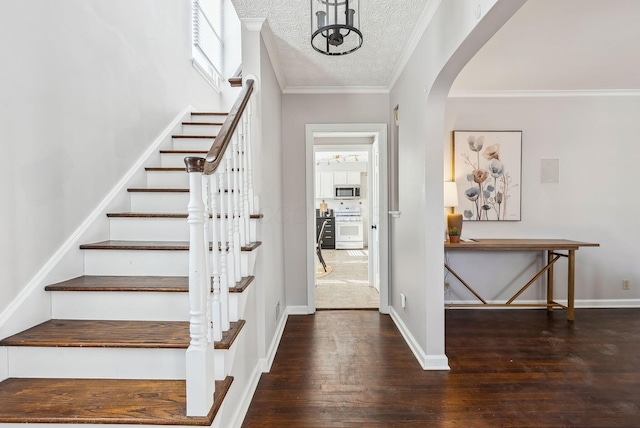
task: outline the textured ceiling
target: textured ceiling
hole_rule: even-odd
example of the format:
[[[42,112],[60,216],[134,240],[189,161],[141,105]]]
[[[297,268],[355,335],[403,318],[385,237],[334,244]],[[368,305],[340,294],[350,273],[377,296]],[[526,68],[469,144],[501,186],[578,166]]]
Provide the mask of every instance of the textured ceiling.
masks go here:
[[[390,81],[396,66],[425,7],[432,0],[361,0],[360,5],[360,19],[364,42],[362,47],[355,52],[342,56],[326,56],[314,51],[310,44],[310,4],[308,0],[232,0],[239,18],[266,18],[271,31],[284,78],[285,89],[335,87],[363,87],[386,88]]]

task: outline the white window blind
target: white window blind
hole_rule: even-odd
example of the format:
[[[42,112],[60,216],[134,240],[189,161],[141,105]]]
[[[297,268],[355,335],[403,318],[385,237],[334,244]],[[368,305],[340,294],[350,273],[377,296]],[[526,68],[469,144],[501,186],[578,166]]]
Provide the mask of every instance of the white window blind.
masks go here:
[[[217,87],[222,74],[224,57],[223,41],[221,36],[222,32],[222,10],[220,0],[192,0],[193,15],[192,24],[192,34],[193,42],[192,55],[194,66]]]

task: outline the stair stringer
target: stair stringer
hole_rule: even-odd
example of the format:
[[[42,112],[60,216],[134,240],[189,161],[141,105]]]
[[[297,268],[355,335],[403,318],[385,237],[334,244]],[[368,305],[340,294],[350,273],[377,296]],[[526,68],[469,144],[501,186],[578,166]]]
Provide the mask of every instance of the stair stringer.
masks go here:
[[[177,131],[186,117],[196,109],[187,105],[151,143],[148,148],[138,159],[98,205],[78,227],[25,286],[15,299],[0,313],[0,338],[7,337],[38,324],[51,318],[51,304],[50,293],[44,292],[44,287],[48,284],[62,281],[83,274],[83,253],[78,247],[83,242],[107,239],[109,231],[109,224],[105,213],[127,203],[126,189],[134,182],[143,182],[144,166],[158,156],[158,149],[172,145],[171,135]],[[0,367],[7,367],[5,353],[0,352]],[[2,368],[0,370],[0,380],[5,379]]]

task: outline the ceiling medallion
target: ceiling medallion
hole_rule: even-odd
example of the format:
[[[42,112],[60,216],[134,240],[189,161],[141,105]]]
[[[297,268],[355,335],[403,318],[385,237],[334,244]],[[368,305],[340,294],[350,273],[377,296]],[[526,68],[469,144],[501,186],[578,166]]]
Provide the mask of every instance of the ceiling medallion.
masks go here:
[[[317,51],[323,54],[332,56],[349,54],[360,48],[363,42],[362,32],[358,29],[360,25],[359,0],[311,0],[311,45]]]

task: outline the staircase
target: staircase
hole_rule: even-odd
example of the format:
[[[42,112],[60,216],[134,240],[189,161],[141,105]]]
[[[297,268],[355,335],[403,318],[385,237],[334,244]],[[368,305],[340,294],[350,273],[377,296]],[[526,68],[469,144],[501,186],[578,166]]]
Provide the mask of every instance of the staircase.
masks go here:
[[[7,347],[10,378],[0,383],[0,423],[83,423],[169,425],[212,425],[233,380],[233,357],[239,350],[234,346],[245,325],[243,318],[247,290],[253,283],[253,267],[260,242],[256,240],[257,224],[261,216],[252,213],[247,228],[248,238],[240,250],[240,280],[228,282],[228,327],[214,340],[213,322],[216,318],[209,313],[209,343],[214,343],[213,356],[215,380],[213,403],[203,414],[187,416],[187,397],[189,365],[187,351],[193,339],[193,298],[190,294],[190,216],[188,223],[189,179],[184,163],[185,156],[205,157],[222,125],[225,115],[220,113],[191,113],[191,119],[182,123],[182,132],[172,137],[172,149],[160,151],[160,165],[146,168],[146,187],[128,188],[130,212],[108,213],[110,240],[81,244],[84,255],[84,276],[46,286],[52,297],[52,319],[0,341],[0,346]],[[210,251],[226,251],[227,246],[210,241]],[[207,216],[207,228],[216,228],[212,214]],[[228,219],[230,214],[217,214],[215,218]],[[233,190],[221,189],[219,198]]]

